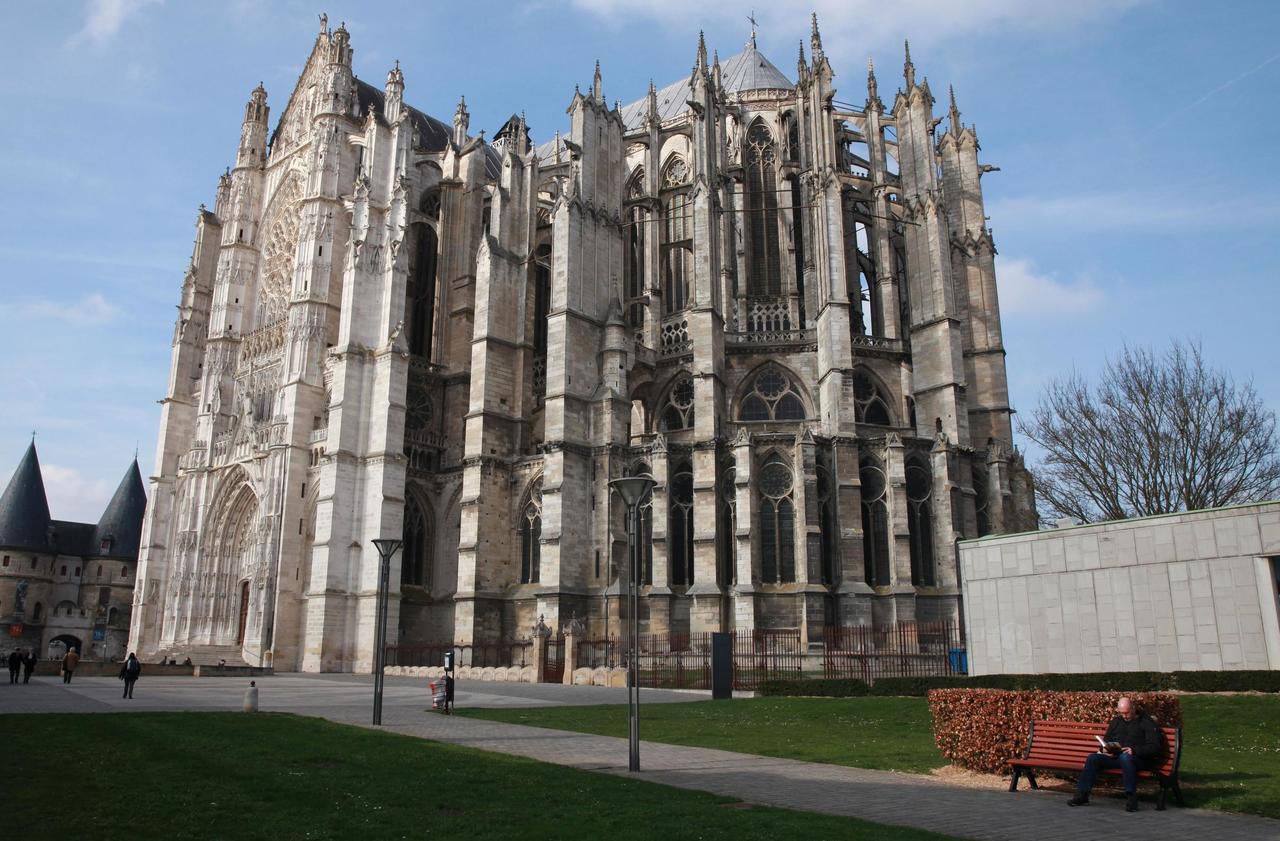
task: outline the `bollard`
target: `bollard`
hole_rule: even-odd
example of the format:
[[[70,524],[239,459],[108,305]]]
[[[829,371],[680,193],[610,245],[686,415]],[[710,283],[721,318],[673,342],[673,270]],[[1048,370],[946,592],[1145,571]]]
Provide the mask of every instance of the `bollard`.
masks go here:
[[[249,687],[245,692],[243,704],[243,711],[247,713],[254,713],[258,711],[259,703],[259,691],[256,685],[256,681],[251,681]]]

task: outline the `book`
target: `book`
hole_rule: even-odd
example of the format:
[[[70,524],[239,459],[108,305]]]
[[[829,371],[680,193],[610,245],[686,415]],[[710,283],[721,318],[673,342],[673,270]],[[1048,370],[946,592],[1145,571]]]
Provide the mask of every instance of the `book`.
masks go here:
[[[1102,752],[1113,755],[1117,755],[1123,751],[1123,747],[1119,742],[1111,741],[1104,741],[1101,737],[1095,736],[1095,738],[1101,747]]]

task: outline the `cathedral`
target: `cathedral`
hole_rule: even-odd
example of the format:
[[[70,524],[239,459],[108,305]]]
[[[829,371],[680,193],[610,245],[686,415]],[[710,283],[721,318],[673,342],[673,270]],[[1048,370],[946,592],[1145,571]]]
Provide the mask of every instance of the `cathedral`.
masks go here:
[[[246,103],[234,165],[219,179],[212,209],[201,207],[182,288],[131,617],[131,642],[141,656],[186,653],[302,671],[370,671],[373,661],[379,564],[374,538],[404,539],[392,561],[388,643],[483,643],[527,637],[536,625],[582,624],[589,636],[617,635],[627,568],[640,584],[642,632],[796,628],[816,648],[825,627],[958,618],[957,539],[1036,528],[1031,478],[1014,448],[991,235],[985,223],[978,141],[952,99],[944,115],[907,52],[901,86],[886,105],[870,67],[865,90],[839,99],[816,19],[790,78],[749,42],[723,61],[699,37],[690,73],[627,104],[608,101],[598,63],[590,86],[567,95],[567,125],[535,141],[523,115],[514,115],[489,138],[471,128],[464,100],[448,124],[412,108],[398,62],[379,87],[353,76],[351,34],[323,18],[314,46],[275,123],[261,84]],[[640,473],[656,479],[630,560],[624,506],[607,482]]]

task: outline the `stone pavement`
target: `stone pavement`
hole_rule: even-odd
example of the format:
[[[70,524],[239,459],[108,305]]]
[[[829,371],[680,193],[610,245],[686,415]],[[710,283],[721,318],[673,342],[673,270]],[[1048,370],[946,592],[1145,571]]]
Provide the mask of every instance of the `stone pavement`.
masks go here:
[[[384,702],[384,729],[422,738],[727,796],[750,803],[848,816],[975,839],[1081,841],[1116,836],[1129,841],[1280,841],[1280,821],[1171,806],[1161,814],[1147,798],[1139,814],[1124,813],[1122,799],[1103,796],[1084,809],[1068,809],[1063,792],[1007,792],[956,787],[925,776],[876,771],[645,742],[641,746],[641,773],[628,774],[626,740],[427,713],[422,679],[388,679]],[[0,686],[0,712],[86,712],[238,709],[248,680],[220,678],[153,678],[149,683],[144,675],[132,701],[121,700],[118,680],[91,677],[64,687],[57,678],[35,679],[31,686]],[[372,678],[346,675],[283,675],[260,679],[262,709],[294,712],[369,727]],[[535,706],[570,703],[617,703],[625,700],[625,691],[600,688],[471,683],[459,689],[458,702],[464,706]],[[705,695],[645,690],[646,703],[701,700]]]

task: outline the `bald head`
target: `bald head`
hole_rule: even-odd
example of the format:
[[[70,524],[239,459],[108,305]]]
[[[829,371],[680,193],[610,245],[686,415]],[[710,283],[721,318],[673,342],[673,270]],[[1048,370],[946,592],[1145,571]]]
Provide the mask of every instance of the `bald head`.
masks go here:
[[[1125,719],[1128,720],[1132,719],[1135,713],[1132,701],[1128,697],[1123,697],[1118,700],[1116,707],[1117,713]]]

